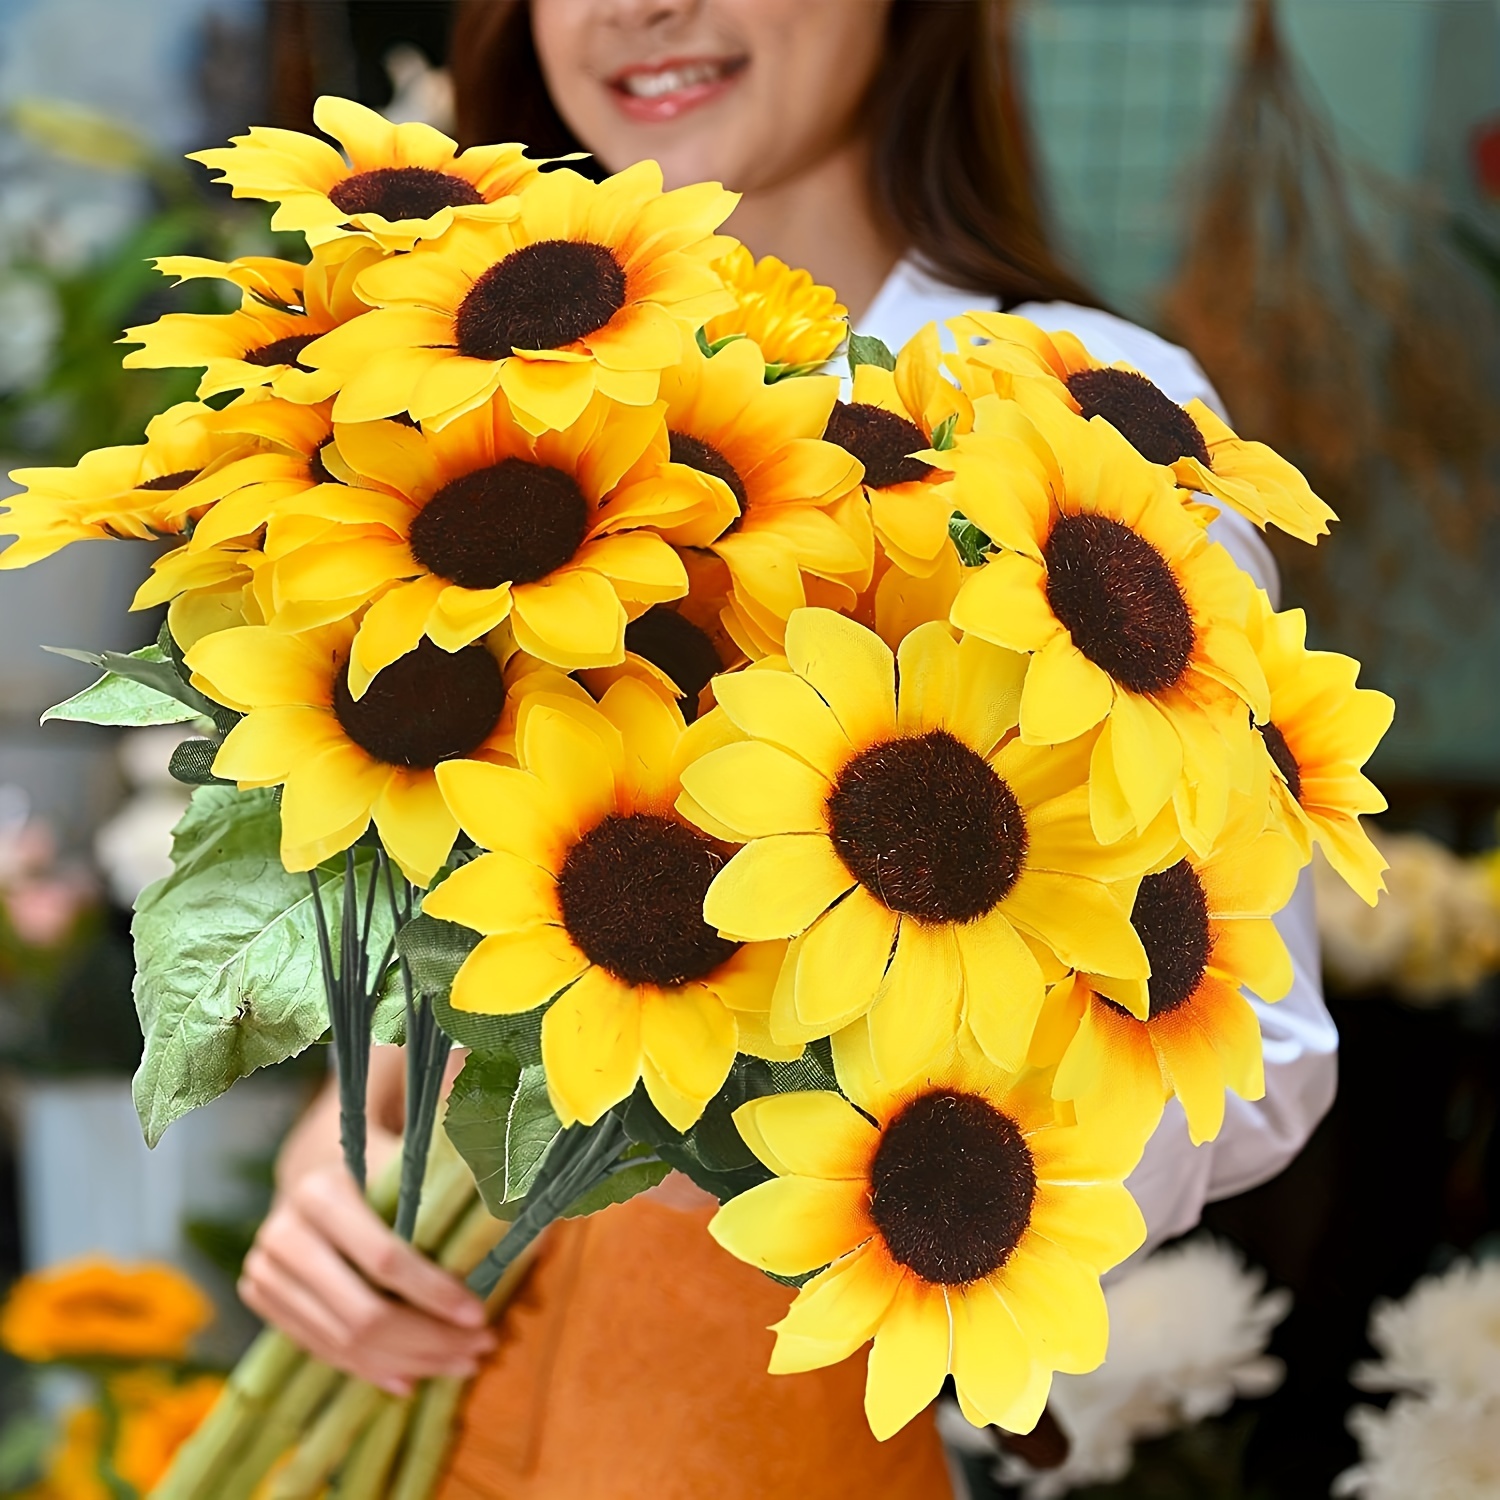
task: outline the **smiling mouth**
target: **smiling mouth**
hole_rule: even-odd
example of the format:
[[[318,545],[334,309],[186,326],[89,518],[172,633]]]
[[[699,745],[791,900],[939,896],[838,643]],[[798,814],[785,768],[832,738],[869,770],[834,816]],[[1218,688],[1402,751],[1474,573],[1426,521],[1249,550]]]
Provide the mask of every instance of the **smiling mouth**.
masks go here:
[[[608,85],[626,112],[639,118],[658,120],[673,118],[687,110],[717,97],[748,64],[749,58],[740,57],[671,59],[653,64],[631,65],[608,79]]]

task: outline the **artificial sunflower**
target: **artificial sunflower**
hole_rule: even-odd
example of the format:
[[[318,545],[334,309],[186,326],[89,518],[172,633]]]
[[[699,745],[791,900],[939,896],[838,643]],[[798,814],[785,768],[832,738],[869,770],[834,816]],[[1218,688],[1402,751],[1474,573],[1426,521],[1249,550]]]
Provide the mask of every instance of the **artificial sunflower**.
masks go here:
[[[896,1088],[850,1048],[837,1059],[842,1092],[783,1093],[749,1101],[733,1117],[748,1146],[777,1177],[726,1202],[709,1225],[712,1236],[733,1255],[781,1277],[827,1268],[802,1287],[776,1330],[771,1373],[794,1373],[836,1363],[872,1338],[864,1408],[876,1438],[887,1439],[928,1405],[951,1374],[964,1415],[975,1424],[1029,1432],[1044,1409],[1054,1371],[1079,1373],[1095,1368],[1105,1356],[1109,1324],[1098,1277],[1142,1244],[1146,1225],[1122,1181],[1140,1153],[1100,1127],[1060,1122],[1046,1072],[1005,1073],[961,1046]]]
[[[643,1081],[652,1101],[674,1127],[687,1129],[723,1084],[737,1049],[787,1055],[769,1046],[764,1019],[786,944],[725,939],[703,920],[703,894],[729,854],[723,845],[677,816],[678,766],[691,741],[713,727],[709,720],[686,732],[678,710],[639,680],[620,679],[607,690],[597,706],[551,694],[528,698],[518,726],[518,769],[455,763],[439,768],[442,788],[466,831],[491,852],[454,873],[423,903],[425,912],[486,934],[454,978],[451,1003],[460,1010],[510,1014],[549,1004],[542,1023],[542,1055],[553,1103],[564,1123],[592,1123]]]
[[[373,822],[387,851],[413,884],[427,885],[447,857],[460,827],[434,774],[437,765],[456,758],[500,762],[512,752],[516,707],[506,669],[516,652],[505,630],[451,653],[424,640],[377,675],[358,700],[349,689],[349,653],[356,626],[351,619],[299,634],[254,624],[219,630],[198,640],[185,655],[195,685],[219,702],[247,715],[228,734],[214,761],[215,774],[247,788],[281,785],[282,860],[288,870],[307,870],[353,844]],[[520,677],[528,690],[545,685],[538,673]]]
[[[1201,399],[1178,405],[1143,374],[1124,364],[1103,365],[1069,332],[1048,333],[1023,318],[1001,313],[973,312],[949,323],[960,347],[951,367],[972,393],[999,388],[1002,394],[1012,394],[1014,376],[1033,382],[1085,418],[1101,417],[1114,427],[1148,460],[1171,470],[1182,489],[1203,493],[1231,507],[1261,527],[1271,524],[1310,544],[1327,531],[1336,514],[1313,492],[1301,472],[1265,444],[1240,439]]]
[[[465,646],[509,618],[522,649],[568,670],[622,662],[629,604],[641,608],[686,594],[689,580],[675,551],[649,526],[652,520],[683,520],[682,497],[664,492],[626,516],[605,504],[615,485],[649,448],[666,446],[657,407],[621,407],[597,397],[571,425],[532,437],[500,396],[433,433],[388,420],[338,427],[338,458],[360,482],[356,487],[308,493],[282,506],[279,527],[297,516],[315,528],[304,544],[281,546],[272,573],[273,608],[280,610],[350,610],[373,598],[354,641],[349,684],[357,698],[373,675],[426,637],[449,652]]]
[[[1251,1101],[1265,1094],[1259,1020],[1241,990],[1267,1001],[1280,1000],[1293,984],[1292,960],[1271,918],[1290,900],[1302,862],[1295,843],[1276,826],[1258,827],[1264,805],[1245,796],[1215,851],[1205,860],[1189,854],[1143,878],[1130,917],[1150,960],[1151,976],[1143,983],[1076,974],[1052,988],[1033,1044],[1032,1062],[1057,1064],[1055,1095],[1073,1102],[1079,1118],[1135,1139],[1143,1146],[1158,1122],[1166,1098],[1180,1098],[1194,1145],[1215,1139],[1222,1124],[1226,1088]]]
[[[260,445],[245,434],[223,432],[212,409],[194,401],[173,406],[150,421],[143,444],[102,448],[90,451],[75,466],[17,469],[9,477],[24,490],[7,498],[3,530],[18,537],[0,556],[0,568],[26,567],[79,540],[114,538],[152,539],[181,534],[245,476],[240,461],[255,453]]]
[[[408,251],[416,241],[442,235],[455,221],[508,215],[514,208],[505,201],[538,175],[538,163],[528,161],[520,144],[477,146],[459,153],[456,143],[429,125],[417,122],[393,124],[376,112],[350,100],[325,95],[317,100],[312,114],[317,128],[340,143],[347,158],[318,137],[282,129],[255,126],[227,146],[189,154],[189,158],[223,174],[215,181],[230,184],[234,197],[259,199],[279,204],[270,224],[273,230],[301,231],[313,246],[357,230],[388,251]]]
[[[928,324],[902,348],[893,372],[876,363],[861,363],[854,368],[850,402],[835,405],[824,436],[856,457],[862,465],[874,530],[887,557],[909,575],[927,578],[939,570],[951,548],[949,529],[952,501],[942,481],[950,477],[945,470],[917,455],[931,448],[935,431],[946,424],[948,433],[967,431],[972,424],[971,402],[942,374],[942,353],[935,324]]]
[[[380,259],[380,249],[352,240],[319,247],[306,265],[264,257],[248,257],[225,263],[192,256],[163,257],[154,262],[159,270],[180,280],[207,278],[226,280],[243,291],[241,307],[227,314],[166,313],[154,323],[127,329],[121,342],[142,344],[123,358],[125,368],[206,368],[196,393],[202,398],[266,386],[290,402],[323,402],[339,388],[336,373],[312,369],[302,358],[307,347],[323,334],[369,311],[352,287],[361,270]]]
[[[1146,957],[1127,919],[1133,884],[1177,840],[1169,819],[1160,819],[1144,836],[1101,847],[1088,825],[1087,750],[1036,748],[1005,736],[1015,723],[1027,659],[973,637],[958,641],[943,621],[920,627],[902,641],[898,657],[871,631],[830,611],[810,609],[794,613],[786,631],[787,660],[719,678],[714,688],[726,718],[749,739],[712,749],[683,770],[684,814],[744,845],[712,883],[704,914],[725,936],[742,940],[793,939],[771,1010],[771,1036],[788,1044],[830,1034],[866,1017],[873,1054],[882,1071],[926,1065],[964,1025],[999,1066],[1021,1065],[1043,1000],[1044,972],[1033,943],[1065,963],[1143,979]]]
[[[573,425],[597,393],[626,405],[648,406],[656,400],[661,372],[676,363],[702,321],[732,304],[712,263],[727,243],[713,233],[737,200],[715,184],[701,184],[663,193],[658,165],[643,161],[597,185],[565,168],[541,176],[523,190],[514,221],[457,224],[439,241],[423,241],[409,254],[369,268],[359,278],[359,293],[377,310],[311,346],[305,358],[342,386],[334,416],[343,423],[407,414],[438,428],[502,391],[519,419],[532,433]]]
[[[1360,825],[1360,816],[1385,810],[1386,798],[1361,770],[1393,721],[1395,702],[1383,692],[1356,687],[1359,662],[1337,653],[1307,650],[1305,643],[1306,618],[1302,609],[1274,612],[1263,592],[1256,589],[1250,634],[1270,689],[1269,712],[1257,721],[1261,772],[1267,781],[1275,814],[1308,859],[1315,842],[1338,873],[1362,899],[1372,906],[1385,887],[1382,875],[1388,864]]]
[[[606,514],[621,521],[648,520],[679,545],[707,547],[726,564],[730,577],[726,626],[757,655],[778,649],[787,616],[809,602],[809,582],[839,589],[848,603],[869,583],[874,545],[857,493],[860,466],[845,450],[820,439],[838,395],[835,377],[809,377],[766,385],[762,352],[749,339],[732,342],[710,358],[689,341],[678,364],[661,377],[669,451],[647,454],[606,507]],[[665,496],[675,496],[676,522],[662,516]]]
[[[1096,732],[1089,783],[1094,830],[1104,842],[1147,825],[1166,806],[1175,806],[1184,838],[1205,853],[1224,824],[1231,787],[1248,779],[1253,756],[1246,708],[1263,718],[1267,700],[1265,678],[1245,632],[1253,585],[1180,503],[1168,473],[1142,458],[1114,428],[1101,420],[1085,421],[1053,401],[1040,402],[1029,415],[992,394],[976,400],[976,427],[946,456],[955,471],[955,503],[999,548],[964,584],[953,604],[952,623],[997,644],[1031,653],[1020,708],[1020,736],[1030,744],[1057,744]]]
[[[212,1304],[193,1282],[171,1266],[156,1264],[128,1266],[88,1257],[24,1276],[12,1287],[0,1317],[0,1345],[16,1357],[33,1362],[86,1358],[137,1360],[185,1358],[190,1341],[213,1320]]]
[[[783,375],[808,373],[824,365],[836,352],[848,334],[848,309],[838,302],[834,289],[815,283],[810,273],[768,255],[757,261],[747,247],[738,244],[714,264],[735,299],[735,308],[710,319],[703,332],[711,344],[740,335],[749,337],[762,349],[770,374]]]
[[[578,678],[597,699],[621,676],[637,676],[653,685],[670,701],[675,701],[689,724],[713,703],[712,681],[722,672],[742,666],[746,657],[722,622],[729,603],[730,575],[722,560],[707,549],[678,548],[688,580],[688,591],[680,600],[651,606],[627,624],[624,635],[625,657],[620,665],[579,671]]]

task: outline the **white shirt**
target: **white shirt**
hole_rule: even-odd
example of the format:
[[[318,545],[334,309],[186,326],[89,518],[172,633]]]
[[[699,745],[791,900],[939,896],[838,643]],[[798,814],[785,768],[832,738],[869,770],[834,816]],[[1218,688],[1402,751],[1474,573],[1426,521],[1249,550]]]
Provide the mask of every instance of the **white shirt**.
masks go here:
[[[1332,1103],[1337,1083],[1337,1032],[1323,1002],[1311,873],[1305,870],[1291,901],[1275,922],[1293,958],[1294,984],[1286,997],[1273,1005],[1248,996],[1260,1019],[1264,1047],[1266,1094],[1253,1103],[1228,1094],[1223,1127],[1214,1142],[1192,1146],[1181,1105],[1173,1099],[1128,1184],[1146,1219],[1149,1239],[1138,1255],[1197,1224],[1205,1202],[1238,1194],[1277,1175],[1299,1151]],[[1011,310],[1046,329],[1071,331],[1101,362],[1128,362],[1180,404],[1196,397],[1223,415],[1222,403],[1191,354],[1147,331],[1105,311],[1060,302],[1023,304]],[[927,322],[939,324],[972,309],[996,309],[997,300],[942,284],[907,259],[896,265],[857,327],[861,333],[877,336],[895,352]],[[1277,604],[1280,583],[1272,556],[1254,525],[1227,509],[1212,524],[1212,533]]]

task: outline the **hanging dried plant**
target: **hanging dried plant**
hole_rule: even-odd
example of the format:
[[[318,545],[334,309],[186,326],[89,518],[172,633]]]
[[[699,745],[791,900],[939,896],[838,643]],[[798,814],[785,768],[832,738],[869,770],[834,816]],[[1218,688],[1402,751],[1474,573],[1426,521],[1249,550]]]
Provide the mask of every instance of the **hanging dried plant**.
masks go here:
[[[1167,324],[1201,359],[1244,432],[1270,442],[1304,467],[1315,487],[1362,538],[1370,576],[1358,591],[1367,601],[1400,571],[1414,530],[1456,555],[1477,559],[1480,540],[1500,510],[1500,413],[1493,374],[1500,351],[1500,322],[1492,299],[1446,242],[1448,218],[1431,199],[1343,160],[1324,114],[1306,97],[1276,20],[1274,0],[1253,0],[1245,57],[1204,177],[1206,187],[1180,274],[1163,305]],[[1363,604],[1321,567],[1322,554],[1289,546],[1278,549],[1291,591],[1348,635],[1366,635]]]

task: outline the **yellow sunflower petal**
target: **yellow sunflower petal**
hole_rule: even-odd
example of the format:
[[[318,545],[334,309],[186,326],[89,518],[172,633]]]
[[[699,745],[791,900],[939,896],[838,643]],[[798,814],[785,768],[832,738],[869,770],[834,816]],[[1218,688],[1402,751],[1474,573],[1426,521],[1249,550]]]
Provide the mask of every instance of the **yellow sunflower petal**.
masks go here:
[[[1042,564],[1012,552],[1002,552],[966,579],[952,605],[951,617],[953,625],[988,642],[1020,652],[1038,652],[1062,632],[1045,595],[1046,574]]]
[[[964,1021],[987,1056],[1006,1071],[1018,1070],[1025,1060],[1044,1000],[1043,974],[1035,957],[1004,915],[1000,910],[954,930],[962,966],[965,995]]]
[[[793,1373],[830,1364],[853,1353],[872,1337],[889,1307],[900,1280],[879,1248],[868,1243],[834,1264],[802,1288],[783,1319],[774,1326],[778,1336],[768,1371],[773,1374]]]
[[[442,762],[434,772],[446,799],[464,830],[485,848],[511,852],[544,868],[558,870],[570,842],[578,831],[577,821],[568,805],[558,798],[541,779],[526,771],[474,761]]]
[[[758,1158],[779,1176],[793,1175],[833,1179],[863,1180],[879,1138],[875,1127],[845,1099],[833,1091],[809,1091],[770,1095],[748,1101],[734,1112],[734,1121],[743,1139]]]
[[[828,825],[823,808],[832,789],[828,781],[803,761],[782,750],[759,741],[747,741],[719,748],[684,768],[681,779],[684,790],[717,821],[735,830],[741,839],[793,833],[825,833]]]
[[[830,707],[853,745],[863,746],[890,738],[895,730],[895,679],[893,654],[878,637],[855,622],[825,609],[810,609],[794,612],[787,624],[785,654],[794,671],[813,686]]]
[[[910,918],[903,918],[886,982],[869,1013],[868,1022],[871,1049],[877,1071],[893,1084],[903,1082],[927,1068],[943,1052],[951,1046],[958,1030],[964,976],[953,931],[947,927],[928,927]]]
[[[715,680],[715,697],[727,716],[745,733],[788,750],[831,779],[853,753],[853,746],[832,711],[809,682],[789,671],[755,670],[727,674]]]
[[[552,998],[564,986],[576,979],[588,966],[588,961],[560,926],[538,925],[515,932],[485,936],[460,967],[452,987],[451,1004],[459,1010],[485,1014],[512,1014],[532,1009]]]
[[[596,966],[588,969],[545,1013],[542,1028],[542,1058],[553,1103],[563,1124],[594,1124],[604,1112],[630,1094],[642,1072],[641,1007],[636,994]]]
[[[868,1010],[881,987],[890,959],[898,921],[896,915],[858,886],[814,922],[803,939],[796,963],[795,1008],[798,1019],[805,1025],[832,1030]]]
[[[423,887],[428,884],[451,851],[459,826],[430,771],[412,771],[394,768],[373,808],[373,817],[385,847],[410,881]]]
[[[777,1275],[799,1275],[823,1267],[867,1240],[871,1234],[865,1202],[866,1186],[850,1181],[791,1176],[760,1184],[723,1205],[707,1227],[715,1241],[739,1259]]]
[[[759,839],[740,850],[716,876],[705,898],[705,919],[722,932],[743,942],[793,936],[802,933],[822,912],[856,883],[823,835],[791,834]]]
[[[1069,967],[1127,978],[1145,978],[1150,970],[1146,955],[1116,893],[1100,883],[1065,874],[1025,870],[1002,906],[1010,920],[1051,948]]]
[[[1031,660],[1021,697],[1020,718],[1022,738],[1028,744],[1057,744],[1076,739],[1098,724],[1109,713],[1116,694],[1110,678],[1082,654],[1066,634],[1057,634]]]
[[[1294,978],[1292,964],[1286,945],[1272,921],[1266,917],[1212,923],[1213,945],[1210,963],[1212,968],[1231,977],[1236,984],[1243,984],[1262,1000],[1275,1002],[1289,993]]]
[[[612,585],[602,575],[585,569],[563,570],[542,581],[513,587],[513,625],[518,645],[526,652],[567,670],[616,664],[624,660],[625,609]]]
[[[1034,1357],[1029,1344],[1011,1314],[987,1280],[949,1294],[953,1318],[953,1347],[952,1364],[955,1383],[970,1407],[984,1415],[986,1422],[999,1423],[1009,1414],[1027,1387]]]
[[[947,1301],[942,1289],[922,1286],[909,1276],[902,1281],[876,1333],[867,1368],[865,1411],[873,1434],[882,1441],[895,1434],[932,1402],[948,1373],[952,1333]]]
[[[687,1130],[701,1114],[704,1106],[721,1088],[735,1057],[737,1036],[735,1019],[715,994],[701,985],[688,984],[671,991],[645,991],[640,1000],[640,1047],[669,1086],[686,1102],[692,1113],[667,1114],[668,1121],[679,1131]]]
[[[1029,1233],[1004,1267],[991,1279],[994,1286],[1041,1359],[1053,1369],[1071,1373],[1085,1373],[1102,1363],[1108,1342],[1108,1314],[1097,1271],[1034,1233]]]
[[[423,900],[423,912],[433,917],[463,925],[483,934],[515,932],[541,924],[559,924],[561,920],[556,881],[552,874],[531,862],[508,852],[488,853],[455,871]]]
[[[573,715],[548,703],[534,702],[528,705],[520,732],[520,756],[527,769],[540,777],[559,800],[566,800],[581,828],[589,826],[616,808],[617,798],[615,761],[600,735]],[[590,709],[590,719],[603,718]]]

